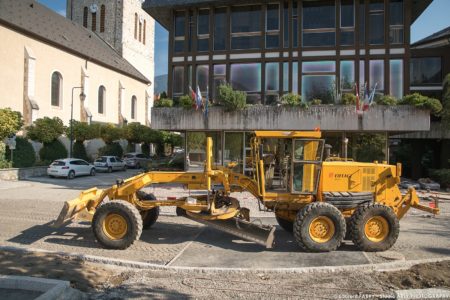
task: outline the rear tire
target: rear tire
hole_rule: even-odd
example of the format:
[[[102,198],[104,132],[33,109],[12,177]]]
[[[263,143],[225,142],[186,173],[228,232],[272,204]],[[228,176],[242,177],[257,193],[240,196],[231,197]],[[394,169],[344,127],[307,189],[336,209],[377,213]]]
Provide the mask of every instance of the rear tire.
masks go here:
[[[76,175],[75,173],[76,172],[72,170],[70,171],[69,172],[67,178],[70,180],[74,179]]]
[[[96,174],[95,168],[92,168],[90,172],[90,176],[95,176]]]
[[[400,228],[399,221],[393,210],[387,206],[379,204],[370,204],[372,205],[362,206],[357,209],[352,216],[350,221],[352,240],[355,245],[362,251],[371,252],[384,251],[390,249],[395,243],[398,237]]]
[[[294,236],[301,249],[312,252],[327,252],[336,250],[340,245],[344,238],[346,230],[346,225],[345,220],[342,214],[337,208],[330,204],[321,202],[315,202],[306,206],[298,212],[293,227]]]
[[[292,233],[293,231],[293,226],[294,222],[287,220],[279,216],[275,213],[275,215],[277,222],[281,228],[282,228],[286,231]]]
[[[108,173],[112,173],[113,170],[112,167],[108,167],[108,171],[107,169]]]
[[[139,239],[141,235],[143,226],[140,214],[137,208],[128,202],[121,200],[113,200],[115,201],[107,202],[99,207],[93,217],[92,226],[94,234],[98,242],[104,247],[110,249],[125,249],[132,245],[135,241]]]
[[[143,229],[146,230],[150,229],[156,222],[159,216],[160,210],[159,206],[149,210],[141,212],[141,214],[143,221]]]

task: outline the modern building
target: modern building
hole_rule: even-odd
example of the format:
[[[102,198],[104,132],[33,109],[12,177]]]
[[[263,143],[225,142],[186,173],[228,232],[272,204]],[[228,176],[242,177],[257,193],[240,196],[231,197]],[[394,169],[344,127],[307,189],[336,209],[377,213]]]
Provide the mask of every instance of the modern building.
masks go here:
[[[210,99],[216,99],[218,86],[226,80],[235,88],[248,93],[248,103],[276,104],[281,95],[290,92],[301,94],[305,100],[319,99],[324,103],[335,103],[335,90],[342,92],[351,91],[355,83],[368,84],[369,88],[376,88],[377,92],[401,97],[410,91],[409,66],[411,53],[410,44],[410,26],[432,1],[391,0],[253,1],[244,5],[240,1],[171,0],[167,1],[147,0],[143,8],[169,31],[170,40],[168,93],[173,99],[189,92],[189,86],[198,87],[204,92],[209,85]]]
[[[230,0],[217,1],[199,0],[170,0],[166,1],[146,0],[143,8],[169,31],[169,47],[168,90],[169,97],[176,98],[189,93],[190,88],[199,86],[203,95],[209,90],[209,98],[216,102],[218,86],[228,81],[233,88],[247,93],[247,104],[257,104],[243,112],[224,113],[219,107],[212,107],[207,118],[197,112],[174,108],[158,108],[152,110],[152,127],[159,129],[186,131],[186,148],[190,162],[201,163],[201,155],[191,153],[202,152],[196,141],[211,135],[218,147],[215,151],[216,163],[225,163],[232,160],[246,161],[249,130],[311,130],[319,126],[328,139],[341,140],[336,151],[342,153],[341,148],[346,137],[360,133],[383,133],[386,137],[385,159],[389,159],[388,140],[390,135],[407,132],[428,132],[430,128],[430,116],[414,108],[396,107],[375,107],[361,115],[352,107],[323,105],[304,110],[278,107],[280,98],[287,93],[301,94],[303,101],[321,100],[321,104],[340,104],[340,94],[353,93],[356,86],[400,98],[407,94],[419,90],[412,74],[423,72],[415,67],[410,42],[411,26],[432,1],[402,0],[296,0],[274,1],[257,0],[244,3]]]
[[[112,32],[109,15],[117,15],[117,11],[109,11],[99,6],[99,26],[87,28],[58,14],[35,1],[29,0],[20,1],[0,0],[0,36],[2,41],[0,49],[0,107],[9,107],[23,114],[26,126],[41,117],[60,117],[67,125],[70,120],[73,100],[73,116],[75,120],[120,124],[125,121],[149,124],[152,90],[151,81],[133,65],[140,62],[125,59],[126,45],[122,42],[122,50],[116,49],[101,33]],[[146,38],[148,49],[152,49],[152,28],[149,24]],[[123,38],[128,40],[132,33],[122,33]],[[140,10],[140,5],[135,6]],[[79,96],[83,93],[84,97]]]

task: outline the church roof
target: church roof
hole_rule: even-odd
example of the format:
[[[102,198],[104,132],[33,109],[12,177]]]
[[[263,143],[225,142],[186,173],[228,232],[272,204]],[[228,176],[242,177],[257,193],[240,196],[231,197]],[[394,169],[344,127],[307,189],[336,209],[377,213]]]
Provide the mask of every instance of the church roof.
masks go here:
[[[141,73],[109,45],[95,33],[72,21],[62,16],[33,0],[0,0],[0,24],[50,45],[68,52],[100,65],[128,76],[145,83],[150,83],[152,82]]]

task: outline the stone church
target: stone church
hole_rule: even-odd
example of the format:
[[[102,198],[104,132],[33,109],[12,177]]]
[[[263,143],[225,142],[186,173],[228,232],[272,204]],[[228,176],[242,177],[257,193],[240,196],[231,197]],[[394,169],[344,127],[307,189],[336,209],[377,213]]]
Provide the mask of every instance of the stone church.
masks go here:
[[[73,109],[73,119],[88,122],[123,124],[129,122],[139,122],[143,124],[150,124],[150,110],[153,103],[154,43],[154,20],[141,8],[142,2],[138,0],[78,1],[67,1],[67,19],[33,0],[16,1],[12,0],[0,0],[0,35],[2,42],[0,49],[0,108],[8,107],[23,114],[26,126],[41,117],[60,117],[67,126]]]

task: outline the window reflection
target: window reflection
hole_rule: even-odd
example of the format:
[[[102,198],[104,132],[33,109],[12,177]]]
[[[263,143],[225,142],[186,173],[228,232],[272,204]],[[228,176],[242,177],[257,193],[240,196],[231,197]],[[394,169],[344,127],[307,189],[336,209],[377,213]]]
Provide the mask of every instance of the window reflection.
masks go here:
[[[370,71],[370,89],[372,89],[376,87],[376,91],[380,92],[384,92],[384,61],[382,60],[371,60],[369,65]]]
[[[230,79],[233,89],[247,92],[248,97],[246,103],[253,104],[260,102],[261,82],[261,63],[250,63],[248,64],[231,64]]]
[[[396,60],[390,60],[390,94],[400,100],[403,96],[403,60],[398,59]]]
[[[335,46],[335,16],[335,1],[305,1],[303,4],[303,46],[307,47],[322,46]]]
[[[340,68],[340,78],[341,90],[344,91],[350,91],[353,89],[355,80],[355,70],[354,61],[341,61]]]
[[[227,30],[227,19],[226,8],[219,8],[215,10],[214,21],[214,50],[225,50],[226,48]]]
[[[412,85],[442,84],[442,66],[440,57],[426,57],[422,58],[411,58],[410,78],[411,84]]]
[[[231,48],[235,50],[244,49],[256,49],[260,48],[261,32],[261,7],[258,5],[252,5],[250,6],[238,6],[232,7],[231,20],[231,31],[232,35],[231,40]]]
[[[199,65],[197,66],[196,75],[196,82],[204,96],[205,95],[206,95],[207,88],[209,84],[209,66],[207,65]]]

